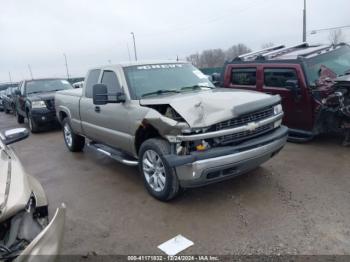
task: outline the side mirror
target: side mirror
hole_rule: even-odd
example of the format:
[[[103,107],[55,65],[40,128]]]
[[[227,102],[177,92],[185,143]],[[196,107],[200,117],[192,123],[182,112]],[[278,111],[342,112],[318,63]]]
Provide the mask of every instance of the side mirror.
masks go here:
[[[29,131],[25,128],[14,128],[16,129],[5,130],[5,131],[0,133],[0,138],[2,142],[6,145],[8,145],[22,140],[28,137],[29,135]]]
[[[96,105],[104,105],[108,103],[108,99],[107,86],[103,84],[95,84],[93,87],[93,104]]]
[[[220,87],[221,85],[221,74],[219,73],[213,73],[211,76],[211,80],[213,84],[217,87]]]
[[[124,93],[122,92],[118,92],[116,96],[116,103],[124,103],[126,101],[126,97]]]
[[[286,83],[285,88],[289,89],[294,96],[297,97],[299,94],[299,88],[298,81],[296,80],[287,80]]]

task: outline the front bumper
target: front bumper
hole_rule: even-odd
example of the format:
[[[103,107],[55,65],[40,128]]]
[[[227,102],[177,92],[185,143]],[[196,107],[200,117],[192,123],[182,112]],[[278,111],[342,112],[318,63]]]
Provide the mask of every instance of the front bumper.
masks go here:
[[[286,142],[288,134],[288,127],[282,126],[270,133],[247,141],[237,146],[231,146],[216,148],[202,152],[195,152],[190,155],[182,156],[178,156],[170,155],[165,157],[169,165],[175,168],[178,178],[182,187],[197,187],[231,178],[247,172],[256,168],[268,160],[276,154],[282,149]]]
[[[51,124],[58,122],[55,111],[52,111],[45,108],[41,109],[32,109],[31,114],[32,118],[38,125],[42,125]]]

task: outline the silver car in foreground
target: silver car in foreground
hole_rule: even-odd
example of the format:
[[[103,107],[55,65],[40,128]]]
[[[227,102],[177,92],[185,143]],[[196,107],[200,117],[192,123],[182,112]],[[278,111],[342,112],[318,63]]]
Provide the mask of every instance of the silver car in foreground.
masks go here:
[[[49,221],[48,212],[48,202],[41,184],[33,177],[28,175],[25,171],[13,150],[9,145],[28,137],[29,133],[27,129],[23,128],[17,128],[0,133],[0,261],[4,260],[27,261],[38,261],[38,255],[43,255],[40,261],[54,261],[60,249],[63,236],[65,217],[65,210],[64,203],[56,212],[51,221]]]

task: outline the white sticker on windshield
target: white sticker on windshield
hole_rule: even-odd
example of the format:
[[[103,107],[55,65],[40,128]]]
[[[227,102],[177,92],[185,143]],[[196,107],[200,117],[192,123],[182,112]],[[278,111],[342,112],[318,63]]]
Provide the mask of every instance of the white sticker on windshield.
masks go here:
[[[197,70],[193,70],[193,72],[198,78],[203,79],[207,79],[207,76],[202,73],[201,71]]]
[[[155,65],[150,65],[138,66],[137,69],[141,70],[158,69],[169,69],[178,68],[182,68],[183,65],[181,64],[153,64]]]

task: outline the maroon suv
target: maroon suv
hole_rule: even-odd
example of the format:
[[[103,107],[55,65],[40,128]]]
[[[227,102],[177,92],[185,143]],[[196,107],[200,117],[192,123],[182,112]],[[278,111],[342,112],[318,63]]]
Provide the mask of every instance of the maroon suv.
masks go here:
[[[311,139],[317,134],[329,132],[343,132],[349,142],[350,114],[350,61],[350,45],[342,44],[334,46],[312,45],[303,42],[302,44],[290,47],[278,46],[242,55],[225,65],[223,80],[224,87],[258,91],[271,94],[279,94],[282,98],[282,103],[285,114],[284,123],[290,130],[290,140],[299,141],[306,141]]]

